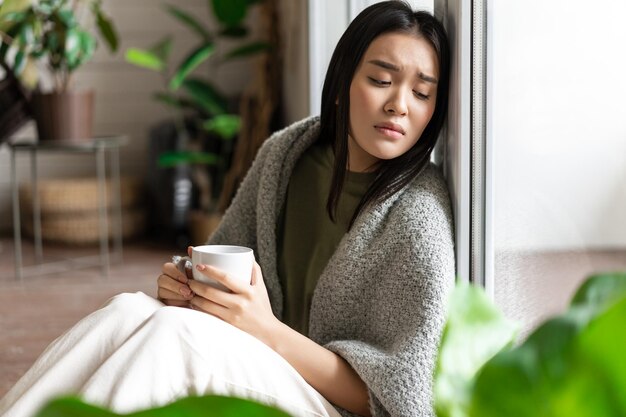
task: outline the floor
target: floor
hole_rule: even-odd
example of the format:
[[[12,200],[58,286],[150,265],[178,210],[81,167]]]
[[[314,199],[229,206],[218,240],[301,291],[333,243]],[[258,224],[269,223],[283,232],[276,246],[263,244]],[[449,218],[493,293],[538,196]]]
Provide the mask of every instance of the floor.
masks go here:
[[[15,280],[13,243],[9,237],[0,238],[0,336],[0,399],[31,365],[48,344],[84,316],[96,309],[112,296],[121,292],[142,291],[150,295],[155,295],[156,279],[160,272],[161,265],[179,250],[145,242],[131,242],[124,245],[123,262],[111,264],[109,278],[103,277],[100,267],[94,267],[46,275],[26,277],[19,281]],[[48,262],[65,258],[98,254],[97,247],[80,248],[44,245],[44,261]],[[32,244],[24,242],[24,265],[31,264],[34,257]]]

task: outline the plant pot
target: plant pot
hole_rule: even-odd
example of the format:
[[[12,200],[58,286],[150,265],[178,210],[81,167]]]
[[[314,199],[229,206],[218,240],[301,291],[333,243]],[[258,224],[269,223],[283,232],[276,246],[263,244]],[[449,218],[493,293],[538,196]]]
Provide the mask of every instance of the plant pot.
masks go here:
[[[37,126],[39,141],[45,141],[50,140],[76,142],[86,141],[92,139],[92,132],[94,105],[94,90],[87,90],[78,92],[46,93],[37,93],[32,95],[32,107]]]

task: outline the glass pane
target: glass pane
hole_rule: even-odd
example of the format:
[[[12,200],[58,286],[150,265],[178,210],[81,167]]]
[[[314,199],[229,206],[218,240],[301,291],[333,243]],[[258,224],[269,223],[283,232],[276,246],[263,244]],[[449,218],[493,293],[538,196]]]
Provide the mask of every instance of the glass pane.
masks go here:
[[[491,0],[489,4],[488,61],[488,132],[493,148],[493,188],[495,268],[494,275],[496,301],[509,316],[522,321],[526,332],[544,318],[563,309],[582,279],[594,271],[626,269],[626,56],[623,52],[626,39],[626,2],[600,0],[592,3],[580,1],[510,0],[506,2]]]

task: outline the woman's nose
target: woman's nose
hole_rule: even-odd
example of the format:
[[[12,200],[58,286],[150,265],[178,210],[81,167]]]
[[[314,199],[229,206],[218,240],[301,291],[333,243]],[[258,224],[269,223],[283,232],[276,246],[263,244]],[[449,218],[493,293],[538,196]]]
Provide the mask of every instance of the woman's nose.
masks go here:
[[[408,112],[407,104],[405,94],[401,91],[397,91],[392,93],[385,104],[384,109],[385,113],[391,114],[404,115]]]

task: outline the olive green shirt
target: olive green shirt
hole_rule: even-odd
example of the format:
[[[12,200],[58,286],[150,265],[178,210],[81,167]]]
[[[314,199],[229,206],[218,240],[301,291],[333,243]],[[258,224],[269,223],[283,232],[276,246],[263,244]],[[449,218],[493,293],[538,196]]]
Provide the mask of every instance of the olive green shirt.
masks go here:
[[[367,189],[375,177],[375,173],[361,173],[347,172],[346,178],[338,204],[336,223],[330,219],[326,207],[332,176],[332,167],[334,160],[332,149],[327,145],[315,144],[307,150],[296,164],[289,182],[286,199],[278,229],[278,274],[283,289],[284,303],[283,320],[286,324],[305,335],[308,331],[308,322],[311,301],[318,279],[348,228],[354,212]]]

